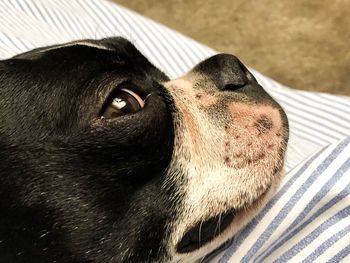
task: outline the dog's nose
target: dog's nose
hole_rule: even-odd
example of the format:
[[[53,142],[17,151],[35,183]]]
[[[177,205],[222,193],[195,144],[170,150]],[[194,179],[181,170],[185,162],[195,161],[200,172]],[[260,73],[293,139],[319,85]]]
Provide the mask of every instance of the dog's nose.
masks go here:
[[[207,77],[209,77],[220,90],[230,90],[235,91],[243,87],[249,83],[249,82],[256,81],[254,77],[240,61],[237,57],[229,54],[218,54],[202,62],[195,67],[194,70],[203,74]]]

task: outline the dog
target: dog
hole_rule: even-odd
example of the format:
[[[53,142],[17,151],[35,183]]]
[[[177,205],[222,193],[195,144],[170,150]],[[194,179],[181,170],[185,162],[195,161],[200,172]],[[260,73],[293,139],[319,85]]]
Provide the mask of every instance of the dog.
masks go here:
[[[172,80],[154,66],[126,39],[116,37],[97,40],[85,40],[35,49],[0,62],[0,258],[0,262],[174,262],[195,262],[235,235],[267,202],[276,190],[283,174],[284,159],[288,138],[288,120],[280,105],[269,96],[243,64],[234,55],[218,54],[201,62],[183,77]]]

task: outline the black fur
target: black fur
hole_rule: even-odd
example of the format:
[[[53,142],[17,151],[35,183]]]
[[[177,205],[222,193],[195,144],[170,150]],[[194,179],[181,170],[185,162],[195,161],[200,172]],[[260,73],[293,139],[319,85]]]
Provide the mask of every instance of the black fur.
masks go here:
[[[137,262],[141,259],[152,261],[160,253],[165,253],[161,242],[166,234],[166,221],[171,214],[169,194],[161,188],[164,173],[171,159],[174,138],[171,114],[171,100],[159,83],[167,80],[166,76],[156,68],[127,41],[120,37],[92,42],[105,46],[112,50],[105,50],[79,45],[59,48],[43,52],[39,49],[0,62],[0,262],[122,262]],[[145,107],[138,113],[124,116],[112,121],[100,118],[99,113],[103,103],[110,93],[121,85],[132,85],[140,94],[147,95]]]
[[[180,254],[196,251],[221,233],[232,221],[236,215],[235,208],[212,216],[187,229],[175,246],[170,233],[186,202],[183,187],[178,186],[188,177],[188,171],[172,163],[175,135],[178,119],[173,119],[180,111],[174,107],[173,98],[161,84],[169,80],[167,76],[156,68],[129,42],[122,38],[110,38],[97,41],[91,40],[37,49],[0,62],[0,262],[22,263],[61,262],[81,263],[86,262],[155,262],[171,260],[171,248]],[[238,59],[230,55],[221,54],[208,59],[196,66],[191,72],[205,77],[192,85],[200,85],[208,79],[213,87],[223,92],[215,106],[205,109],[211,118],[224,128],[230,114],[225,107],[230,103],[244,101],[252,107],[260,103],[273,106],[281,112],[283,126],[283,139],[283,147],[288,142],[288,123],[283,110],[258,84],[251,74]],[[124,88],[131,89],[144,99],[145,105],[139,112],[112,119],[103,118],[103,110],[114,94]],[[272,124],[269,118],[257,119],[257,125],[264,131],[270,129]],[[279,165],[283,163],[284,147],[280,148]]]

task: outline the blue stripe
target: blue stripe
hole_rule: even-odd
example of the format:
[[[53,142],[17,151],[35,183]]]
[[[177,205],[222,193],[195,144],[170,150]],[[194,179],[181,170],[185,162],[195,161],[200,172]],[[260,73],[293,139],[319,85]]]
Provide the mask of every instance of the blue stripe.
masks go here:
[[[287,109],[287,116],[290,121],[291,125],[291,127],[293,127],[301,132],[302,132],[318,139],[322,142],[323,142],[327,145],[340,140],[348,136],[343,135],[337,137],[328,133],[324,133],[324,129],[326,129],[326,126],[315,127],[313,126],[312,125],[311,121],[307,122],[303,122],[303,119],[300,118],[302,117],[296,117],[290,114],[290,113]],[[294,124],[297,124],[302,127],[305,129],[301,129],[299,128]],[[322,138],[322,135],[328,138],[326,139]]]
[[[298,101],[300,105],[308,105],[308,108],[314,108],[320,111],[320,112],[326,111],[330,115],[330,117],[335,115],[341,119],[343,120],[349,120],[349,118],[343,116],[346,116],[346,114],[344,114],[344,111],[347,111],[346,107],[345,109],[344,108],[339,108],[339,109],[336,107],[337,105],[330,105],[329,104],[325,102],[325,100],[316,93],[310,93],[310,94],[301,91],[295,91],[296,92],[290,93],[290,91],[275,90],[274,93],[279,94],[281,96],[285,97],[288,101]],[[312,101],[314,104],[307,104],[304,100],[312,100]],[[343,106],[346,106],[348,108],[350,107],[350,100],[348,104]],[[332,122],[332,119],[327,119]],[[320,117],[323,117],[323,115],[319,115]],[[317,104],[318,106],[316,106],[314,104]],[[304,100],[301,99],[300,98],[303,98]],[[350,111],[347,112],[350,113]],[[289,92],[290,94],[288,94]]]
[[[178,55],[180,57],[176,57],[176,61],[183,63],[184,64],[179,66],[182,72],[178,72],[181,74],[185,73],[189,68],[193,66],[193,60],[189,59],[189,56],[184,45],[185,41],[184,41],[180,43],[177,38],[174,38],[174,33],[173,32],[169,32],[170,30],[166,28],[159,24],[152,21],[146,21],[146,23],[144,23],[147,28],[153,32],[156,31],[154,35],[156,36],[161,35],[161,38],[159,38],[163,43],[169,54],[173,54],[174,53]],[[171,49],[168,48],[171,47]]]
[[[234,237],[232,246],[229,247],[226,252],[220,260],[219,263],[224,263],[228,262],[230,258],[236,251],[262,219],[272,208],[276,203],[288,190],[295,182],[316,159],[328,148],[324,148],[317,153],[306,162],[285,184],[275,195],[268,203],[258,215],[240,232],[238,237]]]
[[[160,49],[157,42],[158,41],[154,41],[151,36],[147,36],[143,35],[144,31],[142,31],[142,22],[138,20],[134,20],[132,16],[126,12],[121,12],[117,10],[116,10],[120,15],[124,20],[128,27],[131,27],[131,25],[135,25],[135,29],[133,32],[136,36],[137,42],[133,43],[144,53],[150,54],[149,59],[163,71],[167,72],[169,74],[174,74],[170,72],[169,71],[170,63],[166,59],[166,58]],[[173,73],[175,69],[171,68],[170,68]],[[141,46],[142,43],[142,48]]]
[[[274,263],[282,262],[286,262],[293,257],[303,249],[310,243],[313,241],[326,230],[340,221],[350,215],[350,205],[345,208],[341,210],[336,214],[330,218],[320,225],[308,235],[302,239],[299,243],[295,245],[276,260],[275,259]]]
[[[59,10],[61,9],[54,9],[43,6],[34,1],[33,1],[31,2],[30,2],[35,8],[46,23],[52,25],[56,28],[60,30],[65,32],[66,36],[72,36],[76,39],[82,37],[82,35],[78,29],[77,27],[67,16],[65,12],[60,12]]]
[[[350,233],[350,225],[348,225],[348,226],[341,230],[336,233],[324,242],[312,253],[306,258],[301,262],[304,263],[312,262],[314,261],[328,249],[332,247],[332,246],[336,244],[336,242],[343,238],[343,237],[349,233]]]
[[[67,19],[72,21],[72,23],[77,29],[80,33],[80,37],[81,36],[85,38],[91,38],[94,31],[93,29],[88,26],[90,24],[86,21],[82,21],[81,22],[80,17],[72,15],[71,16],[71,12],[68,11],[69,10],[71,9],[71,6],[67,5],[67,2],[65,1],[61,1],[59,2],[55,2],[56,5],[59,5],[59,9],[62,10],[67,10],[67,11],[65,14]],[[73,2],[76,3],[76,1]]]
[[[279,91],[274,91],[274,93],[279,95],[279,100],[283,102],[283,104],[288,105],[292,108],[291,110],[294,108],[298,108],[299,110],[299,106],[302,105],[302,110],[306,112],[310,117],[315,116],[316,116],[322,119],[327,120],[328,123],[331,123],[336,125],[340,127],[348,126],[350,128],[349,124],[350,118],[346,118],[342,115],[338,115],[338,111],[328,111],[330,108],[323,105],[318,107],[312,104],[308,104],[303,101],[298,100],[298,97],[302,97],[302,94],[294,93],[292,95],[287,93],[283,93]],[[313,108],[319,111],[321,112],[319,113],[315,113],[308,110],[307,109],[309,108]],[[325,116],[326,115],[321,115],[322,112],[329,114],[330,115],[334,117],[331,119]],[[342,122],[337,121],[333,118],[336,117],[343,120]],[[285,100],[281,98],[281,97],[285,98]],[[348,106],[349,108],[350,106],[350,102]],[[315,121],[310,120],[314,123]],[[333,124],[332,127],[334,126]]]
[[[28,3],[30,3],[30,1],[18,1],[19,5],[21,6],[23,11],[27,14],[38,20],[41,20],[41,22],[46,22],[46,21],[42,16],[41,17],[39,12],[39,17],[36,15],[34,11]],[[29,12],[29,13],[27,12],[28,10]]]
[[[336,107],[338,106],[336,105],[341,105],[345,107],[345,109],[349,109],[349,106],[350,100],[340,99],[339,97],[335,96],[330,96],[327,94],[320,94],[318,97],[324,101],[326,101],[329,106],[332,107],[334,105]],[[343,108],[339,108],[339,111],[342,111]],[[333,103],[328,103],[330,102],[335,102]],[[350,111],[346,111],[349,112],[350,114]],[[346,98],[348,98],[347,96]]]
[[[32,2],[28,1],[27,4],[27,6],[31,9],[29,10],[33,10],[31,6],[32,3],[34,7],[34,8],[39,14],[40,17],[35,16],[35,18],[43,20],[46,23],[52,22],[48,20],[47,20],[41,9],[44,9],[46,15],[47,13],[44,7],[40,6],[40,7],[34,2],[36,1]],[[35,15],[34,13],[33,11],[33,15]],[[57,26],[56,23],[55,25]]]
[[[345,198],[349,195],[350,183],[340,192],[340,193],[329,201],[318,210],[309,218],[294,230],[295,231],[294,233],[296,233],[300,231],[300,230],[304,228],[315,220],[326,211],[334,206]],[[293,236],[293,233],[292,234],[291,236]]]
[[[310,129],[311,133],[315,133],[315,127],[310,126],[314,123],[318,125],[321,127],[327,128],[328,133],[325,133],[325,130],[320,129],[320,130],[316,132],[327,135],[329,137],[339,140],[343,137],[346,137],[350,135],[350,129],[348,133],[344,133],[344,132],[338,130],[337,127],[341,127],[344,128],[344,125],[338,124],[334,121],[333,122],[329,120],[328,121],[328,122],[321,123],[318,121],[313,120],[313,116],[317,116],[322,119],[327,119],[323,116],[321,117],[320,115],[314,114],[309,112],[305,110],[305,115],[301,115],[293,110],[296,106],[292,104],[292,101],[287,101],[289,102],[279,99],[275,100],[279,101],[287,113],[287,117],[288,115],[290,119],[294,117],[294,120],[299,120],[299,122],[302,121],[307,120],[307,122],[302,122],[304,127],[306,123],[307,125]],[[337,136],[331,135],[332,132],[338,134]]]
[[[104,2],[101,2],[92,0],[88,2],[89,11],[91,11],[97,19],[96,21],[97,25],[101,26],[102,25],[104,29],[104,33],[103,37],[107,37],[114,36],[120,32],[119,28],[124,28],[122,29],[126,32],[134,33],[135,29],[132,27],[128,27],[130,26],[125,27],[121,25],[120,20],[124,23],[126,23],[125,19],[119,19],[121,15],[120,14],[116,8],[112,8],[115,6],[111,6],[108,8],[105,7]],[[110,14],[106,12],[106,9],[111,11],[116,12],[115,14],[110,17]],[[80,4],[84,6],[87,3],[83,1],[83,2]]]
[[[337,171],[325,184],[315,195],[314,197],[308,204],[301,214],[289,225],[287,230],[280,236],[278,240],[271,244],[268,253],[264,252],[262,260],[269,256],[271,253],[287,242],[294,235],[305,227],[304,223],[302,228],[298,228],[298,231],[293,231],[293,234],[286,235],[303,220],[308,214],[327,194],[336,183],[344,174],[348,170],[350,166],[350,159],[348,159]],[[317,217],[313,216],[312,218],[308,220],[310,222]],[[260,259],[261,255],[255,259]],[[280,237],[285,236],[283,239]],[[316,215],[319,216],[319,214]]]
[[[93,12],[98,16],[99,20],[107,30],[107,35],[105,36],[114,36],[120,32],[119,28],[122,28],[124,32],[129,32],[131,27],[129,25],[126,29],[125,27],[121,25],[118,15],[120,16],[120,14],[117,10],[109,8],[106,8],[104,4],[100,4],[100,3],[96,1],[92,1],[88,4],[92,7]],[[117,12],[113,12],[112,14],[112,10]],[[123,21],[124,23],[127,21]]]
[[[67,16],[65,12],[60,12],[56,10],[52,10],[46,9],[44,10],[48,13],[52,12],[54,16],[55,17],[60,21],[61,25],[61,26],[64,30],[69,31],[74,38],[82,37],[82,36],[77,28],[72,22],[69,18],[67,20]]]
[[[334,198],[311,216],[308,220],[304,222],[295,229],[294,229],[312,210],[316,205],[320,203],[321,199],[323,199],[331,189],[348,170],[350,167],[350,157],[336,172],[317,193],[315,193],[314,197],[299,216],[293,221],[279,238],[269,246],[269,249],[255,259],[255,260],[259,262],[263,262],[267,257],[290,240],[294,236],[299,232],[307,227],[311,223],[319,217],[324,212],[328,209],[332,207],[342,200],[349,194],[350,184],[340,193]]]
[[[173,73],[171,73],[171,77],[177,77],[181,75],[183,71],[179,69],[183,67],[177,63],[177,58],[168,50],[167,46],[159,36],[145,24],[140,21],[139,26],[140,24],[141,28],[152,35],[152,38],[149,39],[157,49],[161,56],[160,57],[161,60],[167,60],[167,67],[173,71]],[[169,59],[165,58],[166,54]]]
[[[291,93],[288,89],[287,91],[280,88],[276,88],[272,83],[276,82],[267,83],[263,78],[262,84],[263,82],[264,87],[274,87],[273,92],[274,98],[281,103],[282,107],[286,103],[286,111],[288,116],[290,117],[294,115],[298,119],[303,120],[305,116],[294,112],[293,109],[298,107],[298,105],[294,105],[293,102],[298,100],[296,99],[301,96],[305,97],[305,95],[300,95],[298,90]],[[340,113],[344,113],[344,109],[340,110],[331,112],[330,113],[333,117],[346,120],[347,121],[343,122],[337,121],[324,116],[321,112],[319,114],[310,112],[306,110],[305,112],[311,117],[314,116],[318,116],[323,119],[328,120],[327,122],[320,125],[325,126],[326,130],[330,130],[337,133],[340,132],[343,136],[349,136],[350,132],[346,133],[338,131],[337,127],[344,129],[344,125],[347,129],[348,123],[350,123],[350,119],[344,117]],[[333,107],[320,107],[320,111],[329,112],[328,110],[335,108],[335,104]],[[313,105],[309,105],[304,102],[300,102],[304,105],[308,105],[308,108],[317,108]],[[311,129],[312,134],[315,132],[315,128]],[[338,136],[337,139],[338,140],[343,138]],[[309,121],[314,122],[314,121],[309,119]],[[280,84],[275,84],[276,86],[279,85]],[[310,100],[312,98],[306,98]],[[350,107],[350,104],[346,106]],[[324,132],[324,130],[321,131]]]
[[[213,51],[205,52],[202,50],[203,48],[194,47],[194,46],[196,43],[195,41],[184,37],[185,36],[175,35],[174,38],[176,41],[180,41],[180,39],[185,46],[188,51],[188,53],[193,55],[196,57],[193,59],[193,63],[194,65],[207,58],[217,53]]]
[[[42,22],[46,22],[46,20],[38,10],[39,16],[35,14],[35,13],[29,4],[24,1],[15,1],[17,2],[19,6],[25,14],[32,17],[33,18]],[[46,32],[44,31],[39,27],[38,29],[39,29],[41,33],[46,35]]]
[[[294,96],[298,96],[299,94],[303,94],[303,96],[310,100],[312,100],[316,103],[323,106],[327,107],[329,110],[333,110],[337,113],[341,113],[346,112],[350,113],[347,109],[349,109],[350,100],[347,101],[338,96],[333,95],[329,95],[330,98],[324,96],[329,94],[314,92],[310,93],[305,91],[297,90],[293,90],[293,92],[287,87],[261,74],[255,71],[257,76],[261,79],[269,83],[269,86],[273,88],[273,93],[280,91],[282,91],[281,95],[287,93],[294,94],[291,96],[286,96],[293,100]],[[340,105],[345,107],[337,107]],[[313,104],[308,106],[313,107]],[[329,103],[333,101],[335,103]]]
[[[16,42],[13,41],[11,37],[4,33],[2,33],[3,37],[4,38],[9,42],[15,47],[16,47],[17,51],[18,52],[22,52],[24,51],[22,47],[18,46]],[[8,45],[8,43],[4,42],[1,38],[1,42],[5,44],[7,47]]]
[[[23,44],[24,50],[25,51],[32,49],[33,47],[32,45],[28,46],[28,43],[27,45],[26,41],[23,40],[16,37],[13,37],[13,39],[14,39],[20,43],[22,46]]]
[[[108,19],[109,15],[106,12],[102,5],[95,6],[94,2],[89,3],[92,5],[91,11],[93,14],[93,16],[98,18],[98,21],[96,21],[97,26],[98,25],[103,25],[107,30],[108,31],[104,31],[104,37],[109,36],[112,34],[113,36],[119,34],[125,36],[125,32],[129,33],[130,35],[125,37],[128,37],[130,41],[134,40],[132,36],[131,37],[131,33],[135,33],[134,31],[130,30],[130,26],[126,26],[125,28],[124,24],[126,23],[125,19],[120,19],[121,17],[118,10],[112,10],[116,12],[114,13],[113,11],[113,19]],[[107,27],[108,24],[108,29]]]
[[[4,11],[1,13],[6,15],[5,16],[5,17],[2,15],[2,19],[4,19],[9,22],[11,19],[12,23],[8,25],[10,26],[7,28],[11,29],[15,27],[17,29],[24,30],[24,28],[22,25],[21,16],[12,16],[11,12],[5,12]],[[0,1],[1,10],[8,10],[10,9],[12,11],[15,7],[11,6],[12,2],[9,3],[8,0],[2,0],[4,1]],[[16,9],[17,13],[22,13],[21,11],[17,11]],[[3,33],[5,32],[0,32]]]
[[[39,7],[35,1],[31,2],[31,1],[27,3],[28,8],[30,8],[30,10],[33,10],[31,5],[33,5],[33,8],[38,12],[39,16],[39,17],[36,16],[37,19],[40,19],[44,21],[51,26],[52,25],[60,30],[62,30],[66,32],[74,33],[72,30],[72,28],[68,28],[64,25],[62,21],[62,17],[55,12],[55,10],[50,10],[40,5]],[[34,13],[33,11],[33,15],[35,15]]]
[[[158,43],[152,39],[152,37],[145,34],[141,29],[142,21],[140,21],[134,17],[129,14],[129,12],[119,12],[121,11],[116,9],[115,11],[122,17],[129,28],[134,28],[133,33],[138,37],[135,37],[145,45],[148,53],[151,53],[151,58],[157,62],[156,64],[163,70],[169,68],[170,63],[164,64],[164,62],[167,56],[161,51],[161,47],[159,47]],[[148,36],[147,37],[146,41],[142,41],[146,36]]]
[[[179,61],[178,57],[174,56],[174,53],[179,56],[179,52],[176,50],[171,50],[169,49],[170,41],[167,41],[167,40],[164,35],[160,33],[157,29],[157,25],[154,25],[150,26],[149,23],[142,23],[142,25],[157,41],[155,42],[161,43],[160,48],[164,49],[165,54],[168,54],[168,58],[174,66],[173,68],[175,73],[176,73],[176,76],[180,76],[184,73],[185,69],[184,70],[185,66],[181,63],[183,63],[183,61]],[[159,35],[161,34],[162,36]]]
[[[179,67],[179,73],[178,71],[179,76],[183,75],[192,66],[194,65],[189,61],[188,56],[185,55],[186,49],[184,48],[178,48],[181,46],[177,45],[179,46],[174,45],[175,40],[174,42],[171,38],[171,34],[169,34],[163,29],[158,25],[154,25],[153,29],[155,29],[157,34],[155,35],[160,36],[164,45],[164,46],[167,50],[169,54],[176,54],[176,58],[175,56],[174,61]],[[151,31],[152,27],[149,27],[151,26],[148,27]],[[164,38],[165,42],[163,40]],[[149,24],[144,24],[147,25]]]
[[[330,259],[327,263],[332,263],[339,262],[344,258],[350,254],[350,244],[348,245],[338,253]]]
[[[179,41],[179,37],[178,37],[174,34],[170,33],[168,34],[171,39],[171,41],[177,44],[177,48],[181,48],[178,50],[181,50],[188,59],[189,61],[187,70],[190,70],[196,63],[204,59],[202,57],[196,52],[192,49],[191,45],[189,45],[188,40]]]
[[[213,50],[210,48],[201,44],[196,41],[191,39],[191,44],[193,45],[194,49],[197,49],[202,55],[204,57],[210,56],[219,52]]]
[[[75,2],[80,6],[82,10],[86,11],[90,16],[91,20],[95,22],[94,24],[98,26],[97,27],[95,31],[100,30],[98,31],[102,31],[102,35],[105,36],[109,35],[108,30],[106,32],[106,26],[104,22],[102,21],[100,12],[98,12],[97,8],[93,7],[94,8],[90,7],[89,9],[89,3],[90,5],[91,1],[86,1],[83,3],[82,3],[79,1]],[[92,12],[92,16],[91,14]]]
[[[99,21],[97,22],[102,22],[104,26],[107,30],[107,35],[105,36],[115,36],[117,32],[118,27],[122,26],[118,23],[119,21],[118,16],[122,16],[121,15],[118,9],[112,7],[115,7],[113,6],[107,6],[106,8],[105,2],[98,1],[92,0],[93,1],[89,1],[89,7],[91,7],[91,11],[93,11],[97,16],[98,14]],[[135,27],[128,26],[129,30],[125,28],[123,29],[126,31],[130,31],[130,30],[135,31]],[[125,22],[127,23],[126,19],[124,18]],[[84,5],[86,2],[81,3]]]
[[[332,152],[316,169],[308,178],[292,197],[291,197],[289,202],[284,206],[278,214],[272,221],[270,224],[260,236],[253,246],[249,250],[243,258],[241,262],[246,262],[252,259],[256,253],[263,245],[267,239],[271,236],[274,231],[281,223],[303,195],[304,195],[307,190],[315,181],[322,173],[325,169],[329,167],[329,166],[344,149],[350,142],[350,138],[348,138],[341,142]]]

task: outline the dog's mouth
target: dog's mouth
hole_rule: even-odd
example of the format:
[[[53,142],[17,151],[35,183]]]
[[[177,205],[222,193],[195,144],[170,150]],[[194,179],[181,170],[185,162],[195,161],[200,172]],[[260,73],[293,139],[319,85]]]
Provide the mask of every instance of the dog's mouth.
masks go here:
[[[201,221],[196,224],[186,232],[181,240],[177,245],[176,249],[178,253],[188,253],[198,249],[216,237],[226,229],[230,225],[234,218],[236,213],[236,209],[232,209],[224,213],[211,217],[205,221]]]
[[[259,204],[260,201],[265,198],[268,193],[271,189],[271,185],[256,199],[250,204],[246,204],[245,206],[238,209],[233,208],[228,211],[212,217],[204,221],[200,221],[197,223],[186,232],[183,237],[177,245],[176,249],[178,253],[189,253],[197,250],[209,242],[217,237],[222,233],[230,226],[237,214],[241,213],[241,210],[245,210],[249,207],[253,207]]]

